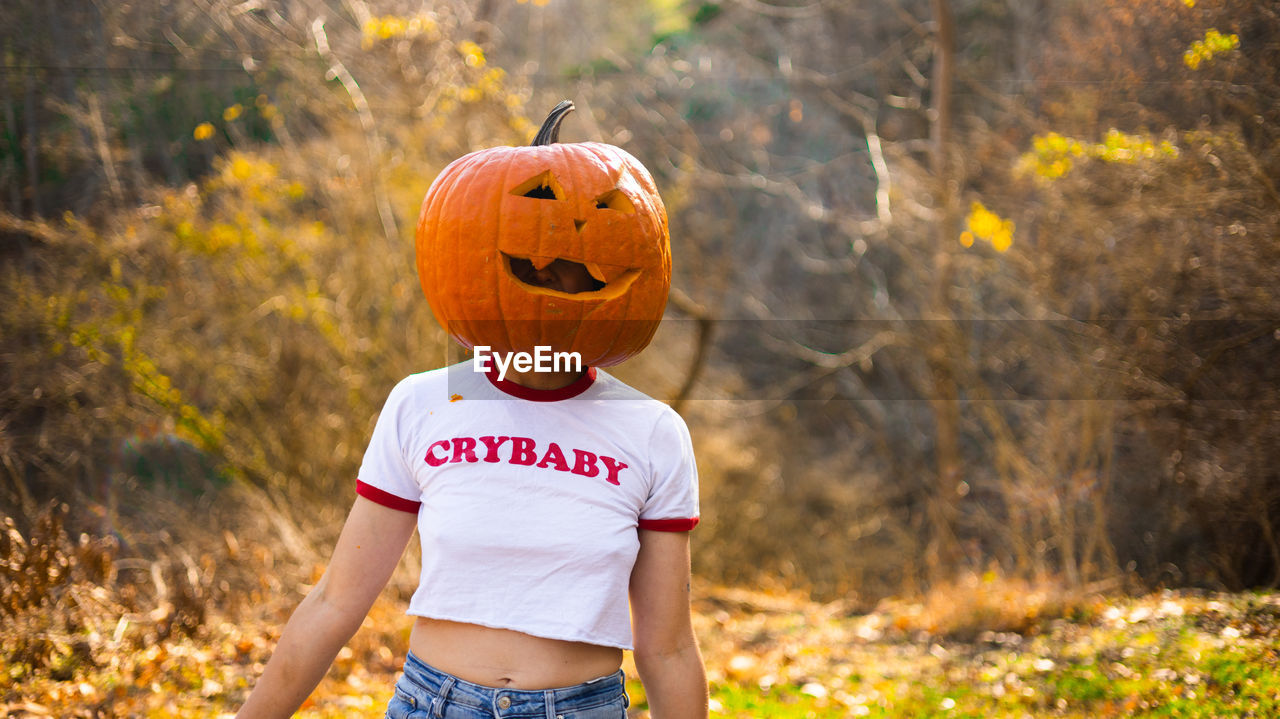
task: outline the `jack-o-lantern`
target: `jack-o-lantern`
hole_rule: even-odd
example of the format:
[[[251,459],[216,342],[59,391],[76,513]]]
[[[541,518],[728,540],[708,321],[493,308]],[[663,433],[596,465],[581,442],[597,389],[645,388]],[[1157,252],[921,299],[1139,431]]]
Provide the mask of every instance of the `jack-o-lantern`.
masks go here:
[[[424,199],[416,231],[417,264],[421,285],[436,318],[449,335],[466,347],[489,346],[495,352],[531,351],[539,346],[580,354],[584,365],[611,366],[627,359],[646,347],[661,320],[670,285],[671,260],[666,212],[651,176],[638,160],[618,147],[596,142],[558,143],[559,125],[574,106],[566,100],[553,109],[530,147],[494,147],[471,153],[449,164],[433,182]],[[528,281],[531,273],[565,267],[590,274],[585,292]]]

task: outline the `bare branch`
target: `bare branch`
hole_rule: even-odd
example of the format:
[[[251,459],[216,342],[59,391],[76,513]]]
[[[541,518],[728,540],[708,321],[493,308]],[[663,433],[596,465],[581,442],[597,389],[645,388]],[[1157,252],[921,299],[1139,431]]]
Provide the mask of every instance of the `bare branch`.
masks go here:
[[[351,74],[330,47],[324,25],[324,17],[317,17],[312,23],[311,28],[318,54],[331,65],[328,72],[340,81],[350,97],[357,112],[369,147],[374,177],[374,194],[384,234],[389,247],[394,248],[399,244],[399,233],[389,199],[385,189],[381,167],[382,143],[373,114],[363,92]]]
[[[758,0],[737,0],[738,4],[751,11],[756,13],[773,17],[794,19],[799,18],[810,17],[817,13],[825,3],[821,0],[804,6],[782,6],[774,5]]]
[[[901,334],[892,330],[883,330],[862,344],[839,353],[830,353],[819,351],[794,341],[786,343],[781,347],[794,357],[804,360],[818,367],[835,370],[863,363],[870,359],[878,352],[886,347],[907,344]]]

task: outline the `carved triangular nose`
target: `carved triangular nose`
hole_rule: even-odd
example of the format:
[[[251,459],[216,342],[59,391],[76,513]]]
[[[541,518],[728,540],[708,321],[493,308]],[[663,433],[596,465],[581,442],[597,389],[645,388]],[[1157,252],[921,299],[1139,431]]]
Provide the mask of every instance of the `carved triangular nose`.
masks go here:
[[[580,232],[583,226],[586,224],[586,220],[580,219],[575,219],[574,222],[576,231]]]

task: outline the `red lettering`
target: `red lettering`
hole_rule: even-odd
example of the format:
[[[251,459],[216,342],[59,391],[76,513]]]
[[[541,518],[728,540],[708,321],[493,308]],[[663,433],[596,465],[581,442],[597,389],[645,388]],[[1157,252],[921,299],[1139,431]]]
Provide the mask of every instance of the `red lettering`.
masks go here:
[[[484,461],[490,463],[498,463],[500,460],[498,454],[498,450],[500,446],[511,438],[506,436],[483,436],[478,438],[484,445],[487,451]]]
[[[540,468],[547,468],[552,465],[559,471],[565,472],[569,471],[569,467],[565,460],[563,453],[559,446],[552,441],[541,460],[536,466]]]
[[[512,445],[512,450],[510,464],[532,466],[538,458],[532,449],[537,445],[533,439],[525,437],[511,437]]]
[[[605,465],[608,471],[608,475],[606,481],[614,485],[620,485],[618,478],[621,471],[629,466],[608,456],[599,456]]]
[[[599,474],[599,469],[596,464],[597,456],[593,453],[584,450],[574,449],[575,463],[571,471],[575,474],[586,477],[594,477]]]
[[[453,453],[450,462],[455,463],[463,461],[464,454],[468,463],[473,463],[478,461],[474,451],[476,444],[476,439],[469,437],[458,437],[453,439]]]
[[[447,454],[450,444],[448,440],[441,440],[431,444],[426,455],[425,460],[428,465],[435,467],[444,464],[447,460],[447,455],[438,458],[433,455],[434,449],[438,446],[442,448]]]

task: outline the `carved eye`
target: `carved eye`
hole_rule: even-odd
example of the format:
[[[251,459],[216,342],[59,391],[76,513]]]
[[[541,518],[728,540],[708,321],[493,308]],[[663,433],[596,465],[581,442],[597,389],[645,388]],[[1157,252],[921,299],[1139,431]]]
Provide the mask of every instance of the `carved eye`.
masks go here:
[[[630,199],[621,191],[617,189],[613,189],[603,194],[596,198],[596,207],[599,209],[610,209],[626,213],[632,213],[636,210]]]
[[[548,170],[520,184],[510,191],[512,195],[541,199],[563,200],[565,196],[564,190],[551,172]]]

